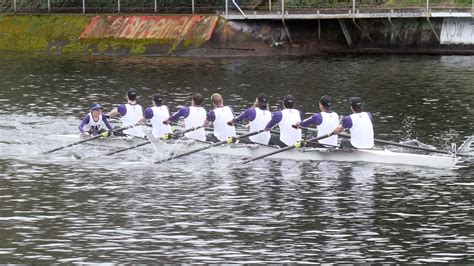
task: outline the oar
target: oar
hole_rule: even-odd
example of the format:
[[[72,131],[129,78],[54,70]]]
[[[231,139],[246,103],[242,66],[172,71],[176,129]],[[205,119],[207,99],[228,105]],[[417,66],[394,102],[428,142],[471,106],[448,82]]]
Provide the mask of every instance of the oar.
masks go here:
[[[420,150],[437,153],[446,154],[450,155],[453,153],[450,151],[446,151],[429,148],[427,148],[406,144],[389,141],[378,139],[374,139],[375,144],[376,143],[383,144],[396,146]],[[299,127],[301,128],[310,131],[317,131],[317,129],[306,127]],[[351,137],[349,134],[341,133],[340,132],[339,136],[347,138]],[[471,157],[472,155],[464,153],[458,153],[457,155],[468,157]]]
[[[148,144],[152,142],[150,141],[149,140],[142,143],[137,144],[129,147],[119,149],[105,154],[107,156],[116,154],[125,151],[137,148]],[[175,133],[171,133],[166,135],[171,135],[182,134],[202,128],[204,126],[200,126],[196,127],[194,127]],[[168,136],[163,136],[158,139],[166,139],[167,137]]]
[[[276,154],[302,146],[300,141],[299,143],[295,144],[282,148],[276,150],[272,152],[255,157],[242,161],[242,164],[246,164],[250,162],[254,161],[271,156],[275,154]],[[330,133],[325,135],[324,135],[306,140],[302,141],[303,143],[306,142],[312,142],[326,138],[327,138],[333,135],[335,133]]]
[[[70,147],[83,143],[96,139],[103,137],[106,137],[110,135],[110,133],[123,131],[134,127],[138,125],[139,124],[135,124],[135,125],[126,126],[121,128],[110,130],[104,132],[98,135],[73,143],[63,146],[41,153],[43,154],[47,154]]]
[[[196,153],[200,151],[206,150],[220,145],[233,142],[234,138],[235,137],[230,137],[230,141],[229,139],[211,144],[207,146],[186,152],[181,154],[175,155],[173,155],[165,159],[159,160],[155,162],[157,164],[168,161],[188,155]],[[265,129],[261,129],[261,130],[256,131],[246,134],[239,136],[240,138],[245,137],[256,135],[261,133],[265,131]]]
[[[426,151],[431,152],[451,155],[452,154],[450,151],[446,151],[429,148],[426,148],[412,145],[400,143],[389,141],[378,139],[374,139],[374,142],[377,143],[381,144],[390,145],[406,148],[408,148]],[[339,135],[346,138],[350,138],[351,137],[349,134],[341,133]]]

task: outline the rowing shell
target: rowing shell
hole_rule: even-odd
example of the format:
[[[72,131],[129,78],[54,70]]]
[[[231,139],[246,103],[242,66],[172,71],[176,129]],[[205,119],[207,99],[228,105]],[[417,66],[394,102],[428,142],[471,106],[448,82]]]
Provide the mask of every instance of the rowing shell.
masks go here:
[[[459,159],[450,156],[432,155],[396,152],[385,149],[348,149],[304,148],[299,148],[286,151],[266,157],[272,159],[307,161],[330,161],[353,162],[364,162],[388,164],[397,164],[446,169],[454,167]],[[279,148],[255,144],[240,144],[231,144],[218,146],[202,151],[205,153],[212,154],[236,156],[249,158],[263,155],[277,150]],[[154,144],[158,149],[163,151],[171,149],[180,153],[185,150],[193,150],[210,145],[207,143],[203,143],[192,141],[186,142],[181,142],[182,147],[177,147],[169,142],[155,142]],[[175,146],[174,149],[168,146]]]

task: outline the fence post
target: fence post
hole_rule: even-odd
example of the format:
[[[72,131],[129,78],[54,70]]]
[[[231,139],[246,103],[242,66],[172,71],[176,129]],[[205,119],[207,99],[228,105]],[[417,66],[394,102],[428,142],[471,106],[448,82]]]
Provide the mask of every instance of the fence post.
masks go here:
[[[17,5],[16,1],[18,0],[14,0],[14,13],[18,12],[17,11]]]
[[[228,19],[228,0],[224,0],[225,2],[225,15],[227,21]]]
[[[120,0],[118,0],[117,4],[118,2],[118,13],[120,13]]]
[[[51,4],[50,0],[47,1],[48,9],[48,13],[51,13]]]
[[[154,11],[156,15],[157,12],[157,0],[154,0]]]
[[[192,14],[194,14],[195,10],[195,4],[194,0],[192,0]]]
[[[284,0],[281,0],[281,5],[282,19],[284,16]]]
[[[84,15],[86,11],[85,8],[85,0],[82,0],[83,9],[83,13]]]

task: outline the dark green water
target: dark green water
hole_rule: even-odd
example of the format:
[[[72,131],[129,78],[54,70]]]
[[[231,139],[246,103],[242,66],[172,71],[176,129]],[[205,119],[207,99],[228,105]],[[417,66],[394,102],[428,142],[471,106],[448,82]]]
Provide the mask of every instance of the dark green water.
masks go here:
[[[473,196],[474,186],[472,161],[462,162],[460,168],[446,170],[362,163],[277,161],[263,160],[248,167],[232,167],[236,158],[198,154],[162,165],[149,163],[155,154],[150,147],[136,150],[116,157],[102,157],[92,160],[75,160],[70,153],[99,154],[109,148],[90,145],[77,146],[50,156],[38,155],[43,151],[68,143],[45,137],[54,134],[73,134],[92,101],[99,100],[108,110],[121,101],[127,88],[136,88],[141,96],[140,103],[145,106],[150,103],[149,95],[161,92],[173,112],[178,105],[187,105],[193,92],[202,92],[208,99],[213,92],[221,93],[238,114],[249,106],[259,92],[267,92],[273,109],[278,108],[283,97],[290,92],[296,97],[298,108],[308,114],[317,111],[317,102],[322,94],[330,94],[337,103],[335,110],[340,114],[348,114],[347,97],[360,95],[365,101],[366,109],[373,112],[376,137],[394,141],[414,139],[445,149],[453,142],[460,143],[473,133],[474,57],[388,56],[334,56],[309,58],[205,59],[170,58],[83,58],[1,55],[0,63],[0,263],[102,262],[149,263],[163,262],[240,263],[300,262],[362,263],[428,263],[433,262],[474,263]]]

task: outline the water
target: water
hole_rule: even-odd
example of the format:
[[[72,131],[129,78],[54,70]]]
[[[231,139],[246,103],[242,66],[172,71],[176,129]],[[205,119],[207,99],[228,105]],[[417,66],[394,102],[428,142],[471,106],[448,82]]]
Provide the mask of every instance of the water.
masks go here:
[[[67,144],[71,141],[51,139],[48,135],[74,133],[92,101],[98,100],[108,109],[121,102],[127,89],[134,88],[140,92],[142,105],[149,105],[151,93],[160,91],[173,112],[176,105],[187,105],[193,92],[202,92],[207,98],[205,107],[210,107],[209,96],[215,92],[221,93],[238,114],[249,105],[260,91],[269,94],[272,109],[277,108],[285,95],[291,93],[296,97],[298,106],[307,116],[317,110],[317,101],[322,94],[331,94],[336,102],[335,112],[348,113],[347,97],[360,96],[365,100],[366,108],[374,113],[376,137],[394,141],[414,139],[445,149],[453,142],[460,143],[473,133],[474,57],[388,56],[333,56],[308,58],[206,59],[164,58],[63,57],[0,55],[0,74],[0,263],[102,262],[149,263],[268,263],[272,262],[349,263],[371,262],[378,263],[474,263],[474,254],[472,161],[462,162],[459,168],[446,170],[362,163],[312,162],[262,160],[245,167],[234,167],[237,158],[199,154],[155,166],[150,162],[156,155],[149,146],[112,157],[100,156],[92,160],[76,160],[73,154],[98,155],[111,149],[107,143],[98,146],[83,144],[44,157],[40,152]]]

